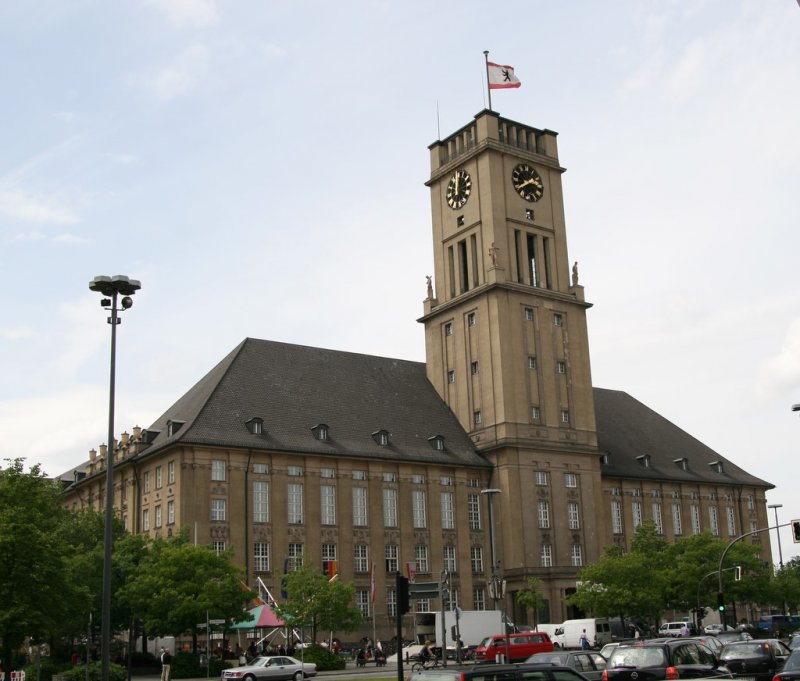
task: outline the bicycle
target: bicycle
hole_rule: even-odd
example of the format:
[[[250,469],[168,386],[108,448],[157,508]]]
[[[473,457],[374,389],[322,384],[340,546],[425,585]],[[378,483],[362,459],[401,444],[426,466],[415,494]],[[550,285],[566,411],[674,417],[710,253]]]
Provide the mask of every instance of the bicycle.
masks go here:
[[[439,657],[434,657],[424,660],[419,660],[413,663],[411,668],[413,672],[418,672],[420,671],[434,669],[444,667]]]

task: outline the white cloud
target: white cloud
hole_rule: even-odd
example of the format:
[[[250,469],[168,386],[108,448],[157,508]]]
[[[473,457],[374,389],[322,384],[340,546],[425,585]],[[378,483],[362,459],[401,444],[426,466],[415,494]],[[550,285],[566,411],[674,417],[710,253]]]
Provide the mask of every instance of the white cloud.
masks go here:
[[[92,243],[92,240],[74,234],[68,233],[64,233],[54,237],[53,241],[57,243],[80,244]]]
[[[793,390],[796,394],[800,389],[800,319],[795,319],[790,323],[783,340],[782,345],[776,354],[764,361],[759,371],[756,388],[759,397],[770,397]]]
[[[196,45],[187,49],[175,58],[171,64],[164,69],[152,79],[151,86],[156,95],[161,99],[168,100],[184,95],[193,90],[202,79],[208,68],[209,53],[208,48],[202,45]]]
[[[27,242],[42,241],[46,239],[46,235],[39,231],[31,231],[27,232],[23,232],[15,234],[11,239],[13,241]]]
[[[200,28],[212,26],[217,23],[219,17],[215,0],[151,0],[150,4],[163,14],[173,25],[179,28]]]
[[[55,224],[73,224],[79,222],[78,216],[72,211],[56,204],[52,201],[41,197],[31,196],[19,191],[5,190],[0,190],[0,213],[17,220],[28,222],[39,222]]]
[[[27,340],[33,338],[35,334],[32,328],[25,326],[16,326],[18,327],[0,328],[0,338],[7,340]]]

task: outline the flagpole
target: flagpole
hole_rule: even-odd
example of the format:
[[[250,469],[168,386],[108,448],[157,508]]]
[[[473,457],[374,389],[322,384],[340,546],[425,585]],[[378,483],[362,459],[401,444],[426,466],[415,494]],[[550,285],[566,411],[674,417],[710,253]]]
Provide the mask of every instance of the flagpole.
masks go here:
[[[485,63],[486,75],[486,79],[488,99],[488,108],[490,112],[492,110],[491,95],[491,89],[489,86],[489,70],[488,57],[489,51],[484,49]]]

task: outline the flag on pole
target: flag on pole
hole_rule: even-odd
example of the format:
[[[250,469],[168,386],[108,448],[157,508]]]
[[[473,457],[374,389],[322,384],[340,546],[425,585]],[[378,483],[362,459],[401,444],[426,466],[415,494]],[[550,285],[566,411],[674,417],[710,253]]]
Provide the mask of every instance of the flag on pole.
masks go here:
[[[489,89],[517,88],[521,86],[520,80],[515,76],[513,66],[501,65],[491,62],[487,62],[487,68]]]

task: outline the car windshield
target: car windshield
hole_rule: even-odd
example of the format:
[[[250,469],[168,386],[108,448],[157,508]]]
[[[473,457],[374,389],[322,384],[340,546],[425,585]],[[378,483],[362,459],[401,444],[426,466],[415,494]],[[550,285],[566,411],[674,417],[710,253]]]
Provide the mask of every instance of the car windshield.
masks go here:
[[[478,647],[485,648],[491,647],[494,641],[494,637],[487,637],[481,641],[478,645]]]
[[[745,642],[734,645],[727,646],[723,649],[720,657],[722,660],[765,657],[768,652],[769,645],[756,641]]]
[[[640,647],[619,647],[612,652],[607,666],[611,668],[618,667],[653,667],[666,666],[666,659],[664,650],[659,646],[647,647],[644,646]]]

